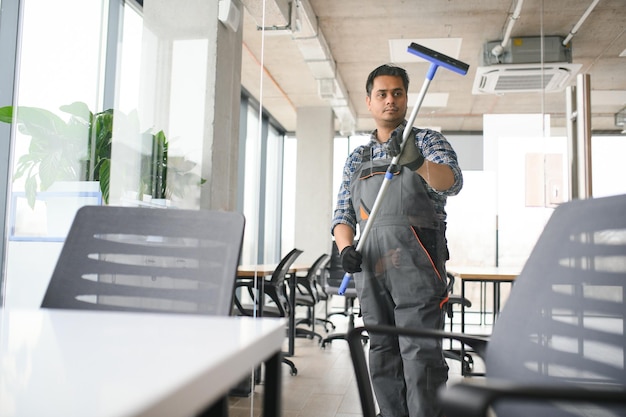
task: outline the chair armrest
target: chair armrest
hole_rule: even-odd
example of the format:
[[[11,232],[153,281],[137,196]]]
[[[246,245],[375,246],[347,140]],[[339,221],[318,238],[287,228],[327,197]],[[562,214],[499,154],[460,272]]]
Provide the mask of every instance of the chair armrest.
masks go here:
[[[570,402],[585,402],[609,404],[626,404],[626,389],[622,387],[613,389],[600,389],[596,386],[586,389],[580,386],[528,385],[515,384],[508,381],[496,381],[492,379],[487,382],[469,381],[442,388],[439,394],[446,417],[460,416],[467,417],[483,417],[487,415],[487,409],[500,399],[516,399],[554,401],[558,400]]]
[[[384,334],[429,338],[446,339],[451,339],[459,341],[471,347],[481,358],[485,358],[485,353],[489,338],[484,336],[469,335],[464,333],[448,332],[443,330],[406,328],[399,328],[394,326],[376,325],[370,325],[360,328],[361,332],[358,332],[359,334],[364,330],[375,333]]]
[[[469,299],[459,296],[461,295],[456,295],[450,294],[449,296],[448,303],[453,304],[460,304],[467,308],[471,307],[472,305],[471,301]]]

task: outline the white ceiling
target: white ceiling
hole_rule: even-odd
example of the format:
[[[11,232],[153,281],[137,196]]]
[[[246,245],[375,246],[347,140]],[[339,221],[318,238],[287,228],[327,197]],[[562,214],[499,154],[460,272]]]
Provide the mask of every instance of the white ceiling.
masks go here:
[[[553,128],[565,128],[565,92],[473,95],[472,88],[477,69],[481,64],[483,45],[488,41],[501,40],[517,0],[301,0],[309,5],[317,18],[316,24],[323,35],[356,117],[356,131],[368,131],[373,128],[365,103],[365,81],[369,72],[378,65],[391,62],[390,40],[405,39],[407,47],[413,39],[443,39],[440,52],[458,54],[455,58],[470,65],[467,75],[463,76],[441,68],[437,71],[415,122],[416,126],[440,127],[444,132],[482,131],[483,114],[526,113],[550,113]],[[329,105],[328,101],[319,97],[317,82],[303,57],[290,27],[270,29],[281,5],[291,5],[293,0],[242,0],[248,4],[257,4],[256,10],[244,10],[242,69],[242,84],[287,131],[296,131],[296,112],[299,107]],[[580,73],[590,74],[592,94],[592,130],[597,131],[622,131],[614,124],[614,114],[626,106],[626,0],[600,0],[572,38],[572,62],[582,65]],[[538,36],[567,36],[592,3],[592,0],[525,0],[511,32],[511,37]],[[403,64],[411,78],[409,102],[419,92],[428,69],[428,63],[408,62]],[[267,4],[264,21],[258,4]],[[395,51],[394,57],[398,62],[402,57],[402,52]],[[265,23],[266,30],[259,29]]]

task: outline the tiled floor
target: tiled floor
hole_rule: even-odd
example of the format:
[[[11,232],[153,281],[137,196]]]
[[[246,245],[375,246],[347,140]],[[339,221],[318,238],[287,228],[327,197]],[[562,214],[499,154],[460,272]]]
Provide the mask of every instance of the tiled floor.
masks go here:
[[[283,364],[283,417],[356,417],[362,415],[348,347],[344,340],[336,340],[322,349],[317,341],[305,338],[296,338],[295,355],[290,358],[296,365],[298,372],[295,376],[290,375],[288,366]],[[230,417],[260,417],[263,385],[257,385],[254,390],[254,395],[247,397],[230,397]],[[449,384],[462,379],[459,363],[450,360]],[[343,332],[347,327],[347,318],[336,314],[332,319],[336,326],[335,332]],[[317,331],[325,334],[322,326],[316,326]],[[337,299],[334,303],[341,303],[342,297],[332,297]],[[323,316],[322,310],[317,316]],[[478,330],[489,331],[488,328]]]

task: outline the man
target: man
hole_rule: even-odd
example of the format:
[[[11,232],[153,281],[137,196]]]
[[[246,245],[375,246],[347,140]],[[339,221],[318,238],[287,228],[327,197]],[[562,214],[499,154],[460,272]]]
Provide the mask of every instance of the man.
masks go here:
[[[344,270],[353,274],[365,325],[382,324],[416,328],[443,329],[444,317],[441,305],[447,295],[445,263],[449,256],[445,236],[445,205],[447,196],[457,194],[462,186],[462,176],[455,152],[442,134],[431,130],[413,128],[398,162],[398,167],[377,213],[361,252],[357,252],[354,246],[357,222],[362,231],[392,157],[399,154],[404,129],[406,124],[408,77],[404,69],[391,65],[381,65],[369,75],[366,85],[366,103],[376,125],[369,144],[358,147],[350,154],[346,162],[331,229],[340,253]],[[448,371],[440,340],[399,338],[370,334],[370,374],[382,417],[433,417],[442,415],[436,400],[436,390],[447,382]]]

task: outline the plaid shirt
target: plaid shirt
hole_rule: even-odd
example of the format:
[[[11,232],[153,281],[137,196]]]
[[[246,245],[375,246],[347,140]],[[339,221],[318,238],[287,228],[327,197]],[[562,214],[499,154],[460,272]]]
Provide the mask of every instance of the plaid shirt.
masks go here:
[[[445,207],[447,196],[459,194],[463,184],[462,173],[457,160],[457,156],[450,144],[441,133],[427,129],[420,129],[415,136],[418,147],[426,159],[433,162],[450,166],[454,174],[454,184],[448,189],[444,191],[436,191],[425,182],[427,192],[434,205],[435,211],[441,220],[445,222],[446,216]],[[346,224],[350,226],[356,231],[357,220],[351,196],[350,185],[351,179],[363,160],[363,154],[371,148],[373,160],[391,158],[387,152],[386,145],[379,143],[376,139],[376,131],[372,131],[369,144],[357,147],[346,160],[331,227],[331,234],[337,224]],[[413,132],[417,131],[414,127]]]

